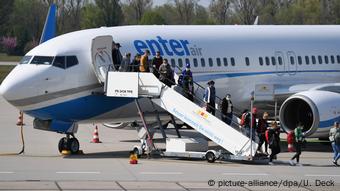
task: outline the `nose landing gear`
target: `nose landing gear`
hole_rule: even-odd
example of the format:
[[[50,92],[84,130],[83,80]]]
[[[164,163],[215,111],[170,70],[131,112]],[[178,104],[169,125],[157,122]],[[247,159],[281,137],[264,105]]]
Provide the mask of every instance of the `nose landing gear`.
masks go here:
[[[66,150],[71,152],[71,154],[77,154],[79,151],[79,142],[77,138],[75,138],[74,134],[66,134],[66,137],[61,138],[58,145],[58,149],[61,154],[63,150]],[[72,135],[72,139],[71,137]]]

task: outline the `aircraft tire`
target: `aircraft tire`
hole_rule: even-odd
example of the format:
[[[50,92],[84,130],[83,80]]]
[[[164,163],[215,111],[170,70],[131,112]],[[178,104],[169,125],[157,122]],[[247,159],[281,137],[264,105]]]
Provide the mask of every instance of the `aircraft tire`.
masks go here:
[[[77,138],[72,138],[68,140],[68,150],[73,154],[77,154],[79,151],[79,146],[80,148],[79,144],[79,140],[78,142]]]
[[[68,138],[64,137],[62,138],[61,138],[58,144],[58,149],[61,154],[63,152],[61,151],[68,149],[67,146],[68,148],[67,143],[67,139]]]

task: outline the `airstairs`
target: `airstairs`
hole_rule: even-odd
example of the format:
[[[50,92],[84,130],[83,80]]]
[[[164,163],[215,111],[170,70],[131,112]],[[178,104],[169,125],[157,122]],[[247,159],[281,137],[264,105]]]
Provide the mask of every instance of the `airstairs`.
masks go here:
[[[236,157],[252,157],[255,155],[258,145],[256,142],[252,141],[237,127],[236,128],[228,125],[218,118],[207,112],[200,106],[184,97],[175,86],[169,87],[164,84],[160,81],[151,73],[127,72],[117,72],[109,71],[106,80],[106,95],[110,97],[125,97],[136,98],[137,107],[140,107],[138,103],[138,98],[149,98],[154,103],[185,123],[189,125],[197,131],[225,149]]]

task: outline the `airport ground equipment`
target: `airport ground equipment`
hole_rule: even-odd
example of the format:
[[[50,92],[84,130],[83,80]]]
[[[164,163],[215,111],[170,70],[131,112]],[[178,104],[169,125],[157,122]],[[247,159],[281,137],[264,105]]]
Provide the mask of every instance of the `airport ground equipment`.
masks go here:
[[[143,98],[148,97],[154,103],[170,113],[202,134],[214,142],[222,147],[233,155],[238,158],[251,158],[255,155],[258,144],[255,142],[251,143],[252,141],[238,129],[228,125],[202,108],[186,98],[173,86],[172,88],[167,86],[161,82],[151,73],[125,72],[117,72],[109,71],[106,80],[106,87],[105,91],[107,96],[112,97],[128,97],[136,98],[138,104],[138,98]],[[116,83],[123,81],[126,83]]]

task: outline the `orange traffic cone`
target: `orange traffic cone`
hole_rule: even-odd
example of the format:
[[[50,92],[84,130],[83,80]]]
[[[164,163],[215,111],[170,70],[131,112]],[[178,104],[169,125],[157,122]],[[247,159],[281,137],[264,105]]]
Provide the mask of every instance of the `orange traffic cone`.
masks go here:
[[[20,111],[19,114],[18,120],[16,124],[18,126],[23,126],[24,125],[23,120],[23,112]]]
[[[93,138],[91,142],[92,143],[101,143],[101,141],[99,139],[98,131],[98,127],[96,126],[93,134]]]
[[[130,160],[129,163],[132,164],[138,164],[138,159],[137,154],[135,154],[132,150],[130,153],[130,158],[129,156]]]

